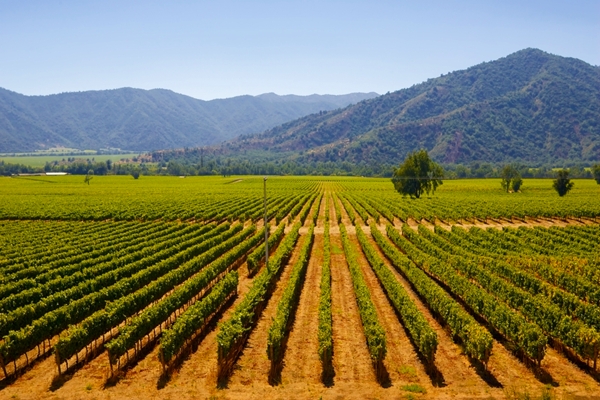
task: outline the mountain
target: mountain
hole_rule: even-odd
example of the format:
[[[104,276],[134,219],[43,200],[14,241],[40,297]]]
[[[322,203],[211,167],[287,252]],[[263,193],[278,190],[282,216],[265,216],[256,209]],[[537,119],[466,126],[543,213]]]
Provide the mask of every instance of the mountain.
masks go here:
[[[313,114],[288,122],[259,134],[242,136],[215,148],[213,154],[267,160],[279,159],[300,162],[333,161],[398,164],[411,151],[425,147],[439,163],[466,163],[478,161],[501,162],[555,163],[559,160],[584,161],[600,161],[600,68],[577,59],[560,57],[535,49],[525,49],[503,58],[444,75],[396,92],[365,100],[341,109]]]
[[[356,93],[345,95],[278,96],[272,93],[255,96],[245,96],[207,101],[199,100],[164,89],[146,90],[127,88],[110,90],[67,93],[45,96],[26,96],[0,88],[0,152],[23,152],[62,146],[80,149],[119,148],[137,151],[211,145],[244,134],[259,132],[311,113],[339,108],[364,99],[375,97],[377,93]]]

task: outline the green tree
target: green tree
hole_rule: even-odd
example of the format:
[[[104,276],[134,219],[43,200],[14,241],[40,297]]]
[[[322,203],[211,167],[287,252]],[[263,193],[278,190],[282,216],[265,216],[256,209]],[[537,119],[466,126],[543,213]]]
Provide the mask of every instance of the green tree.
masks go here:
[[[91,168],[87,173],[84,179],[84,183],[90,184],[90,180],[93,178],[94,172]]]
[[[519,190],[522,185],[522,179],[520,174],[514,166],[510,165],[505,165],[502,170],[501,175],[501,185],[503,189],[508,193],[511,188],[515,193]]]
[[[592,167],[592,173],[594,178],[599,185],[600,183],[600,164],[598,164],[593,166]]]
[[[523,181],[520,175],[515,178],[514,178],[512,182],[512,186],[513,192],[518,192],[523,183]]]
[[[557,178],[553,182],[553,187],[561,197],[567,194],[571,190],[574,185],[574,183],[570,181],[569,172],[566,168],[561,170],[557,171]]]
[[[423,193],[434,193],[437,187],[443,183],[441,179],[444,172],[441,166],[431,160],[426,150],[423,149],[409,154],[403,163],[393,172],[392,181],[396,190],[404,196],[408,195],[412,198],[420,198]]]

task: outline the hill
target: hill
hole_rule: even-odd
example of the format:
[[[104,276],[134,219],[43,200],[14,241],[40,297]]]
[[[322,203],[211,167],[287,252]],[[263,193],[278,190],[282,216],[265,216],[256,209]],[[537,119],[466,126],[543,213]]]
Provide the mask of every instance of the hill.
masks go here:
[[[254,159],[282,159],[300,162],[398,163],[408,152],[421,148],[426,148],[437,161],[445,163],[467,163],[476,161],[501,162],[555,163],[561,160],[600,161],[600,68],[576,59],[552,55],[536,49],[525,49],[500,59],[450,73],[404,89],[360,102],[342,109],[314,114],[286,123],[260,134],[241,137],[215,148],[215,154]]]
[[[345,95],[278,96],[272,93],[256,96],[242,96],[226,99],[204,101],[163,89],[147,90],[127,88],[110,90],[67,93],[45,96],[26,96],[0,88],[0,152],[23,152],[58,147],[85,149],[116,148],[140,151],[216,144],[243,134],[261,132],[285,122],[319,111],[336,109],[364,99],[375,97],[377,93],[356,93]]]

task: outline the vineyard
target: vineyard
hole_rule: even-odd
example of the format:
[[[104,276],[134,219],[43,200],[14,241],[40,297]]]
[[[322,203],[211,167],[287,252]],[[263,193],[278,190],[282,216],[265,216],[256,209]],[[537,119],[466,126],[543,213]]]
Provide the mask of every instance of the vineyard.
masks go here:
[[[600,188],[593,180],[575,180],[575,188],[566,198],[557,197],[548,180],[528,180],[521,193],[503,193],[498,180],[445,181],[434,196],[415,200],[401,197],[386,179],[319,177],[269,177],[267,183],[267,223],[265,227],[262,177],[223,178],[219,177],[96,177],[86,186],[79,176],[0,178],[0,399],[58,399],[337,398],[535,398],[600,399]]]

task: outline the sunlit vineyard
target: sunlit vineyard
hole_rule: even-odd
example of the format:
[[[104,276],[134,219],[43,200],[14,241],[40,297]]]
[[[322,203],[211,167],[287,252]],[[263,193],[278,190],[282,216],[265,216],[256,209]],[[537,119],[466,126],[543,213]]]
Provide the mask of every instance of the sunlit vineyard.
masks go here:
[[[87,185],[80,176],[1,178],[0,189],[0,398],[80,398],[89,394],[99,398],[319,398],[340,397],[359,398],[503,398],[521,394],[590,398],[600,395],[600,188],[593,180],[576,180],[574,190],[563,198],[557,196],[548,180],[526,180],[521,193],[503,193],[498,180],[446,181],[433,196],[415,200],[399,196],[388,179],[321,177],[271,177],[267,178],[268,261],[266,265],[263,177],[140,177],[97,176]]]

